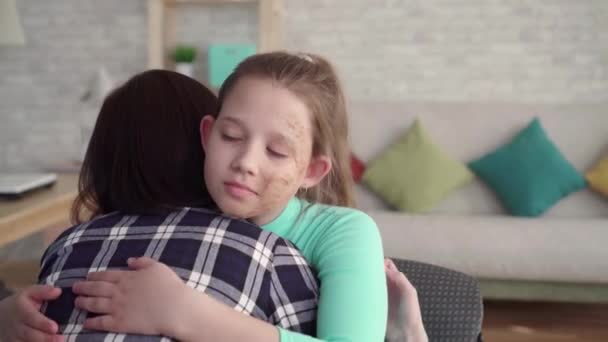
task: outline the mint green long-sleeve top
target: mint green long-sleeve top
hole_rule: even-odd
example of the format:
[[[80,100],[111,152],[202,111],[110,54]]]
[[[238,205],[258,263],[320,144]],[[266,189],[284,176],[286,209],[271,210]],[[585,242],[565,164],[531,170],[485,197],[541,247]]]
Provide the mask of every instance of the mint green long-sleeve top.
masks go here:
[[[342,341],[347,342],[372,342],[384,340],[387,315],[387,294],[381,238],[375,222],[363,212],[350,208],[313,204],[293,197],[279,216],[261,228],[273,232],[289,240],[300,249],[303,255],[317,273],[320,281],[320,296],[317,320],[317,338],[280,328],[280,342]]]

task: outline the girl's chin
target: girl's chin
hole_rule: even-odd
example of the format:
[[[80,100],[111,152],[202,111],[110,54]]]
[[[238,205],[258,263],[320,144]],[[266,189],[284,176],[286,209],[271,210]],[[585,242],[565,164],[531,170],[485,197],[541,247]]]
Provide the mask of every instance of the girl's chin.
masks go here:
[[[247,209],[242,206],[235,205],[233,204],[223,203],[219,205],[220,210],[226,215],[240,219],[246,219],[252,216]]]

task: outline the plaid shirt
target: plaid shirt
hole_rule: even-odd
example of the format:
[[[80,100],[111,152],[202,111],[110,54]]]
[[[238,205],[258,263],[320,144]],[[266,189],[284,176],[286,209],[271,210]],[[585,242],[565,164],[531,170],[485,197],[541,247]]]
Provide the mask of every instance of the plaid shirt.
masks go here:
[[[94,315],[74,307],[75,295],[70,288],[75,281],[85,279],[88,273],[112,269],[127,269],[126,261],[128,257],[148,256],[169,266],[191,287],[204,292],[237,310],[280,327],[314,336],[316,328],[316,314],[319,292],[318,281],[307,262],[292,244],[276,235],[244,221],[232,219],[204,209],[183,208],[165,215],[135,216],[112,213],[68,229],[48,248],[43,257],[39,283],[53,285],[64,289],[59,299],[45,303],[42,309],[45,314],[58,323],[67,341],[156,341],[169,339],[157,336],[113,334],[87,330],[82,327],[84,320]]]

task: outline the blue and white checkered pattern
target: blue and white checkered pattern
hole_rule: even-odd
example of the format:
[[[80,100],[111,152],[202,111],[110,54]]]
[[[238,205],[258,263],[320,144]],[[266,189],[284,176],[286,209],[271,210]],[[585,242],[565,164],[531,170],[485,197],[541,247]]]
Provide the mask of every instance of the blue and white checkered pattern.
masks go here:
[[[39,282],[61,287],[63,291],[61,298],[44,304],[43,312],[58,323],[66,341],[160,341],[168,339],[158,336],[147,336],[103,333],[85,330],[82,325],[85,319],[94,315],[74,307],[75,294],[70,289],[75,281],[84,280],[89,272],[117,269],[127,269],[126,260],[130,257],[147,256],[164,263],[173,269],[188,286],[206,293],[236,310],[281,327],[311,335],[315,334],[319,290],[318,281],[308,264],[294,245],[275,234],[263,230],[247,222],[233,219],[202,209],[183,208],[164,215],[137,216],[111,213],[68,229],[48,248],[43,257]]]

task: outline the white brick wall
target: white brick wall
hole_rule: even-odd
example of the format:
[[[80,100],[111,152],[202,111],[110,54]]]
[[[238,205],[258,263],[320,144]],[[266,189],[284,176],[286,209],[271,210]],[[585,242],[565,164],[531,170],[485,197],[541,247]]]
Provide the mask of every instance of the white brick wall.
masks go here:
[[[89,81],[100,65],[105,65],[110,73],[121,79],[145,68],[147,50],[146,13],[145,0],[18,0],[17,5],[28,43],[23,47],[0,46],[0,170],[32,169],[69,160],[78,156],[80,150],[79,107],[78,101]]]
[[[544,1],[502,0],[419,0],[387,1],[345,0],[328,1],[318,0],[297,1],[287,1],[287,44],[290,48],[315,51],[328,56],[339,67],[350,96],[360,99],[422,101],[495,101],[551,102],[608,101],[608,0],[548,0]]]
[[[337,66],[351,99],[420,101],[608,102],[608,1],[604,0],[373,0],[284,0],[286,8],[285,45],[289,49],[317,52],[326,56]],[[32,168],[75,157],[79,149],[78,108],[77,101],[87,80],[100,64],[104,64],[115,77],[122,79],[146,67],[146,0],[17,0],[28,42],[26,47],[0,47],[0,169]],[[179,10],[177,31],[181,41],[193,43],[202,48],[212,41],[233,42],[253,42],[257,36],[257,19],[255,6],[222,5],[205,8],[186,7]],[[207,71],[200,67],[206,59],[204,49],[197,73],[204,80]]]

